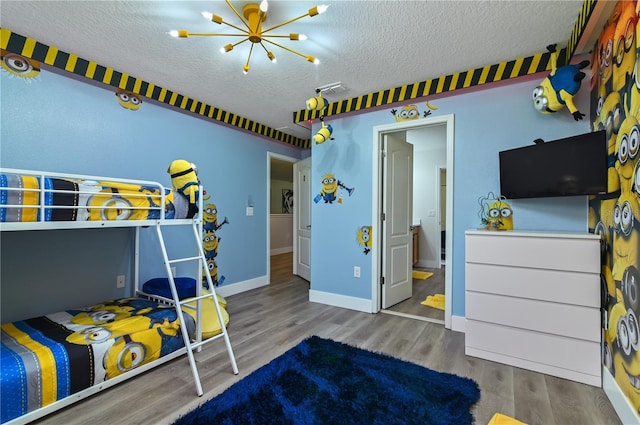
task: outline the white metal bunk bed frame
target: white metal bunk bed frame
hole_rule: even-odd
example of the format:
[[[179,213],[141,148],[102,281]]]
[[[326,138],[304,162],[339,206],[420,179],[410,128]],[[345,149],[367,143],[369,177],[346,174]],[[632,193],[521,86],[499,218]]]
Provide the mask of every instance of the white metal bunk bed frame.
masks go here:
[[[133,293],[161,302],[175,306],[179,318],[184,347],[160,358],[47,405],[5,423],[5,425],[27,423],[47,415],[97,393],[182,355],[187,352],[198,396],[202,396],[203,392],[193,351],[200,351],[201,347],[220,338],[224,339],[234,374],[238,374],[238,369],[228,333],[217,297],[212,279],[208,270],[202,243],[202,227],[203,196],[198,197],[198,214],[192,219],[165,219],[165,187],[158,182],[97,176],[60,173],[8,168],[0,168],[0,174],[14,174],[22,176],[32,176],[38,179],[38,188],[16,188],[4,187],[0,190],[38,193],[39,205],[2,205],[2,208],[39,208],[38,221],[26,222],[0,222],[0,231],[80,229],[115,227],[135,227]],[[62,190],[46,189],[44,182],[46,178],[52,178],[83,181],[108,182],[146,186],[158,191],[159,195],[142,194],[138,195],[127,193],[127,196],[151,197],[158,202],[150,207],[123,207],[132,210],[158,210],[160,219],[132,220],[45,221],[45,209],[79,209],[87,206],[45,205],[46,194],[69,193]],[[140,227],[155,227],[173,299],[145,293],[139,287]],[[166,226],[191,225],[198,252],[192,257],[169,259],[161,227]],[[203,294],[201,284],[196,284],[196,297],[180,300],[171,268],[171,264],[194,261],[198,263],[198,273],[195,280],[199,282],[201,272],[206,278],[211,292]],[[208,297],[212,298],[221,329],[221,333],[207,339],[202,340],[202,301]],[[193,342],[189,337],[182,307],[196,309],[196,337]],[[122,209],[123,205],[91,206],[97,209]],[[85,192],[79,191],[74,193],[96,194],[94,192]],[[185,304],[195,302],[195,307]],[[202,185],[197,190],[202,194]]]

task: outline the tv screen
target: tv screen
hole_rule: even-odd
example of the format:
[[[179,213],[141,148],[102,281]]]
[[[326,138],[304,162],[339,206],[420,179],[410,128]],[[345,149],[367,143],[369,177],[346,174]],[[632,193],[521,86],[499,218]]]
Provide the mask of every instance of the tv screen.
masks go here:
[[[501,194],[509,199],[586,195],[592,195],[606,193],[608,160],[606,132],[602,131],[588,133],[514,149],[499,152]]]

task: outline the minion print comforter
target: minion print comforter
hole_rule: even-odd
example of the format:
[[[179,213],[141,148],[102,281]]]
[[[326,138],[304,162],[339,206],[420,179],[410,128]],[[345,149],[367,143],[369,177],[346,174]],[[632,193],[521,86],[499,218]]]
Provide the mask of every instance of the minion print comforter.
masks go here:
[[[1,325],[0,376],[0,399],[1,421],[3,423],[155,360],[184,346],[178,317],[174,308],[141,298],[128,298],[112,301],[77,310],[72,310]],[[190,315],[184,315],[190,334],[195,331],[195,323]]]
[[[0,222],[72,221],[141,220],[160,219],[163,207],[166,219],[182,219],[188,216],[188,202],[185,196],[174,190],[164,189],[164,200],[158,187],[122,183],[118,182],[64,179],[13,174],[0,174]]]

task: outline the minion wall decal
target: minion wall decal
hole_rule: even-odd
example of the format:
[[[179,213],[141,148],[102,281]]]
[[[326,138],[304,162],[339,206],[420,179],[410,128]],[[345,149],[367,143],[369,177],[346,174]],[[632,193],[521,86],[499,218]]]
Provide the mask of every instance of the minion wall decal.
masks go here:
[[[363,252],[366,256],[371,250],[372,242],[372,226],[361,226],[357,231],[357,241],[360,246],[364,248]]]
[[[415,105],[412,104],[403,106],[400,110],[394,109],[390,111],[394,118],[396,122],[403,122],[415,120],[421,118],[421,114],[419,108]],[[435,110],[436,108],[432,106],[427,102],[428,109],[423,112],[422,118],[429,116],[431,114],[431,110]]]
[[[138,95],[128,91],[120,89],[118,89],[115,94],[118,102],[123,108],[134,111],[139,109],[142,103],[141,97]]]
[[[326,174],[322,179],[322,188],[319,194],[314,197],[314,202],[317,203],[322,200],[326,203],[332,204],[335,202],[341,204],[343,199],[343,194],[346,192],[350,197],[356,188],[349,188],[342,182],[336,178],[334,174]]]
[[[557,57],[556,44],[547,46],[547,49],[550,53],[552,72],[533,90],[533,100],[535,109],[544,114],[549,114],[554,113],[562,109],[566,106],[569,110],[576,121],[580,120],[585,116],[577,108],[573,102],[573,98],[579,90],[582,80],[587,76],[581,69],[586,68],[590,63],[587,59],[577,64],[570,64],[557,68]]]
[[[28,82],[33,81],[40,75],[40,62],[30,59],[18,54],[7,51],[3,49],[0,50],[1,60],[0,65],[2,70],[6,71],[12,76],[21,78]]]
[[[506,198],[501,195],[497,196],[492,193],[494,192],[489,192],[488,196],[479,198],[480,209],[478,214],[482,224],[482,228],[489,230],[513,230],[513,212],[511,207]]]
[[[589,229],[602,237],[602,288],[603,330],[602,357],[604,365],[635,412],[640,415],[640,325],[638,318],[640,307],[640,227],[638,223],[640,216],[640,97],[640,65],[637,60],[640,49],[638,12],[640,2],[618,1],[603,27],[593,48],[594,56],[591,91],[592,130],[606,130],[608,145],[608,162],[609,168],[608,193],[592,197],[589,201],[590,213]]]
[[[218,254],[218,249],[221,239],[216,233],[225,225],[229,223],[228,218],[225,216],[222,222],[218,223],[218,210],[216,205],[210,202],[210,196],[203,198],[203,201],[208,201],[203,208],[203,249],[205,257],[207,261],[207,271],[211,278],[214,286],[220,286],[224,281],[226,277],[218,275],[218,267],[215,259]],[[205,287],[209,290],[205,272],[203,269],[202,281]]]
[[[211,230],[205,232],[203,240],[203,247],[205,255],[205,258],[215,258],[217,255],[220,238],[217,237],[215,231]]]
[[[229,223],[228,218],[225,216],[222,222],[218,223],[218,213],[216,205],[212,203],[208,203],[204,206],[203,221],[203,226],[206,232],[207,231],[211,230],[215,231],[219,230],[223,225]]]

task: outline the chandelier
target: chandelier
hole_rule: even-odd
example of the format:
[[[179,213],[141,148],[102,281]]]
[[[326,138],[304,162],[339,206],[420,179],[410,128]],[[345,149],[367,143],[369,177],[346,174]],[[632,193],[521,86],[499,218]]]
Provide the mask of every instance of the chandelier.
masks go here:
[[[304,14],[263,30],[262,25],[267,16],[268,4],[267,0],[263,0],[260,4],[247,4],[242,10],[242,16],[229,0],[224,0],[242,22],[246,28],[234,25],[225,21],[221,16],[206,12],[202,12],[203,17],[219,25],[224,24],[241,32],[239,33],[193,33],[186,30],[175,30],[168,32],[173,37],[186,38],[194,36],[218,36],[241,37],[240,41],[224,45],[220,50],[223,53],[228,53],[237,46],[247,41],[251,42],[249,53],[242,73],[247,74],[250,68],[249,64],[254,46],[259,45],[264,49],[268,58],[275,64],[277,56],[264,44],[267,43],[280,48],[302,57],[311,63],[318,64],[319,60],[313,56],[304,54],[276,42],[272,38],[285,38],[295,41],[306,40],[307,38],[304,34],[292,33],[282,35],[270,34],[271,31],[308,16],[313,17],[326,11],[327,5],[316,6],[310,9]]]

